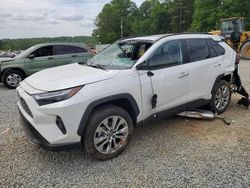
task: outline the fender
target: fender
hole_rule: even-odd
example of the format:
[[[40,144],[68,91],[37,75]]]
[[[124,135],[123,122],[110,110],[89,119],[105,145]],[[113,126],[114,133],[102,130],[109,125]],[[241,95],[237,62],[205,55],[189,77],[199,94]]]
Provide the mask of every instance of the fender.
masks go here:
[[[136,101],[135,101],[134,97],[127,93],[123,93],[121,94],[113,95],[99,99],[90,103],[87,107],[83,115],[77,131],[77,134],[80,136],[82,136],[84,132],[86,126],[89,118],[91,115],[95,107],[96,107],[102,104],[114,101],[121,99],[125,99],[129,101],[130,101],[132,108],[133,109],[131,109],[136,116],[136,118],[139,114],[140,113],[139,108]]]
[[[218,82],[226,75],[223,74],[219,75],[216,79],[212,88],[211,93],[213,95],[215,88],[218,83]]]

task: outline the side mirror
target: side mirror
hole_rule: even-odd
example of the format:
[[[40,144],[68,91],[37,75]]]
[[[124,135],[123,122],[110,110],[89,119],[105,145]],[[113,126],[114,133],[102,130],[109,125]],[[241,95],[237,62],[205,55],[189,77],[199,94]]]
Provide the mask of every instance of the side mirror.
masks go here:
[[[35,57],[35,55],[34,54],[31,54],[26,58],[30,59],[34,59]]]
[[[148,62],[144,61],[143,62],[137,65],[136,68],[138,70],[147,70],[147,63]]]

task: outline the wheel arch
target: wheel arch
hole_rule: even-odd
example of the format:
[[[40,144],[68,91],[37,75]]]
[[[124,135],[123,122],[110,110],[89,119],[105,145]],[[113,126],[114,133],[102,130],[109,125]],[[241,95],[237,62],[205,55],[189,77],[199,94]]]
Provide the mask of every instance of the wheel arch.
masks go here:
[[[232,75],[230,74],[224,75],[226,74],[222,74],[220,75],[216,78],[216,79],[212,88],[211,93],[212,95],[214,92],[217,84],[218,84],[220,80],[224,80],[230,83],[232,78]]]
[[[135,100],[134,97],[127,93],[123,93],[123,94],[112,95],[107,97],[102,98],[92,102],[88,105],[81,119],[81,121],[78,128],[77,133],[79,136],[83,136],[85,129],[85,128],[92,113],[95,109],[101,106],[111,104],[116,105],[122,108],[127,111],[130,115],[133,121],[134,125],[136,125],[137,119],[138,114],[139,116],[140,111],[138,105]]]
[[[16,67],[10,67],[12,68],[8,68],[4,69],[2,73],[1,74],[1,79],[2,79],[4,74],[9,71],[13,70],[20,71],[24,76],[25,78],[26,76],[26,74],[24,70],[20,68]]]

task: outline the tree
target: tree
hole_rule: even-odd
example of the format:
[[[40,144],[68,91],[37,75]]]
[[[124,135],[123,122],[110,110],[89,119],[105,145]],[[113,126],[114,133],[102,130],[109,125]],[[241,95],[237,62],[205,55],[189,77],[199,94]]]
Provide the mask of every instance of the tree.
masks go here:
[[[124,37],[129,36],[132,31],[131,27],[132,23],[136,17],[137,12],[137,8],[136,4],[129,0],[112,0],[111,3],[106,4],[98,15],[95,21],[95,24],[97,28],[93,31],[93,36],[97,37],[99,42],[104,43],[110,43],[120,38],[124,36]]]
[[[208,0],[210,1],[204,0],[195,0],[194,3],[195,10],[194,12],[192,25],[191,29],[194,31],[202,31],[207,32],[211,30],[212,29],[220,29],[220,20],[223,18],[236,17],[234,16],[241,17],[246,17],[246,25],[249,30],[250,22],[250,15],[249,13],[250,5],[248,1],[236,0]]]
[[[138,35],[145,35],[163,33],[170,32],[171,30],[170,25],[171,19],[169,3],[162,3],[158,0],[152,0],[150,1],[144,1],[140,7],[139,8],[138,13],[138,17],[132,26],[133,32],[133,34]]]
[[[173,0],[172,11],[172,19],[171,23],[172,31],[175,32],[179,32],[188,31],[189,28],[191,23],[192,23],[193,9],[193,0],[175,0],[174,2]]]

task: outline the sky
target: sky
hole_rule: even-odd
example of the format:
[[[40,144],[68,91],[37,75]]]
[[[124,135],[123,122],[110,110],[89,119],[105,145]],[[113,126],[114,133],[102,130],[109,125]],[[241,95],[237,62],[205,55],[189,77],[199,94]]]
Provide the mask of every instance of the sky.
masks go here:
[[[94,19],[102,9],[105,4],[110,2],[112,0],[0,0],[0,39],[9,38],[22,38],[45,37],[68,36],[91,36],[93,29],[95,28],[94,23]],[[138,5],[139,7],[144,0],[132,0]]]

